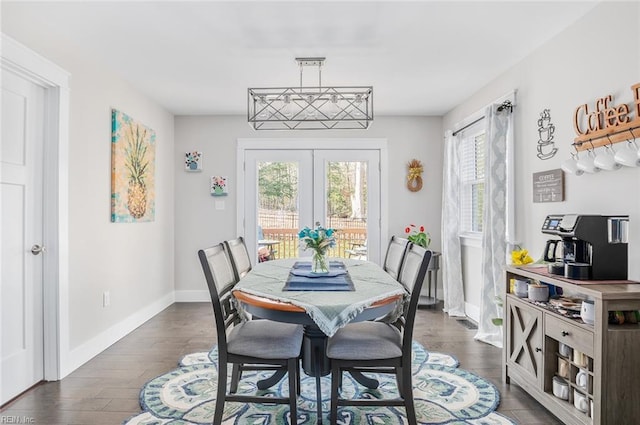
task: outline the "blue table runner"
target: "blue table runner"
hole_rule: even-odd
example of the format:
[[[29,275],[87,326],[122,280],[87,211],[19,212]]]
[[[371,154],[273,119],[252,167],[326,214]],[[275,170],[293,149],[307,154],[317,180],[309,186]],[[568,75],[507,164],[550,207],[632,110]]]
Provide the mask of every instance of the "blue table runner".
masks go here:
[[[293,265],[283,289],[285,291],[354,291],[355,287],[344,263],[340,261],[329,261],[329,272],[325,274],[320,274],[311,272],[311,262],[299,262]]]

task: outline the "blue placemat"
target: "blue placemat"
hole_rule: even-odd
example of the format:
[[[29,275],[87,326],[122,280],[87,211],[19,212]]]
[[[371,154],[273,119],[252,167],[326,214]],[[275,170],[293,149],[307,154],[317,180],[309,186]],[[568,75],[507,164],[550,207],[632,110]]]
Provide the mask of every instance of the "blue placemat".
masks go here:
[[[297,262],[294,264],[283,289],[286,291],[353,291],[356,290],[343,262],[336,261],[330,261],[329,265],[330,271],[325,274],[311,273],[311,262]]]

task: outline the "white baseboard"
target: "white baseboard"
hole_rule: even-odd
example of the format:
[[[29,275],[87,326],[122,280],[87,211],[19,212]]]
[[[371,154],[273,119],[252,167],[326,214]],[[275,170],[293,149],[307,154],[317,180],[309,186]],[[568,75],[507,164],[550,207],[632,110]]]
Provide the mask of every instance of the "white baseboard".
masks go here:
[[[175,302],[175,293],[171,292],[155,302],[131,315],[118,323],[79,346],[69,351],[66,364],[61,365],[61,373],[59,379],[63,378],[119,340]]]
[[[211,298],[208,290],[182,290],[180,291],[175,291],[175,302],[211,302]]]
[[[472,304],[465,302],[465,314],[471,319],[477,323],[479,322],[480,311],[479,307],[476,306]]]

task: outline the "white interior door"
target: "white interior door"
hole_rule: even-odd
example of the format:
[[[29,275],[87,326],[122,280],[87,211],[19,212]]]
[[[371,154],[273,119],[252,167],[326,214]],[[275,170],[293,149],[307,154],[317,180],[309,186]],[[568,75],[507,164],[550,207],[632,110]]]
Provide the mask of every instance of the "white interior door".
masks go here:
[[[287,258],[311,255],[298,249],[297,231],[305,226],[312,227],[318,222],[324,226],[338,229],[338,246],[329,253],[333,256],[351,256],[344,251],[350,248],[354,240],[365,244],[357,257],[380,262],[381,219],[380,178],[380,150],[308,149],[281,149],[248,149],[244,151],[244,236],[248,247],[255,252],[258,260],[264,259],[271,249],[274,258]]]
[[[44,367],[43,327],[42,253],[35,247],[42,245],[42,209],[44,117],[44,88],[2,69],[2,111],[1,183],[1,298],[1,405],[43,379]]]

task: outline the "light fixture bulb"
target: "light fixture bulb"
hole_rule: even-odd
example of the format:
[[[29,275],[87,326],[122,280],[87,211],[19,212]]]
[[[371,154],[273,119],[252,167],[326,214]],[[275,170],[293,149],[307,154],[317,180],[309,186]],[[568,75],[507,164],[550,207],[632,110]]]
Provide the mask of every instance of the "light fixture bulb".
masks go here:
[[[259,101],[259,105],[261,109],[261,111],[258,115],[258,117],[262,119],[266,119],[268,116],[267,108],[267,104],[265,96],[260,96]]]
[[[307,104],[305,114],[307,118],[314,118],[316,117],[316,113],[315,108],[311,105],[313,105],[315,98],[315,96],[308,94],[306,97]]]

